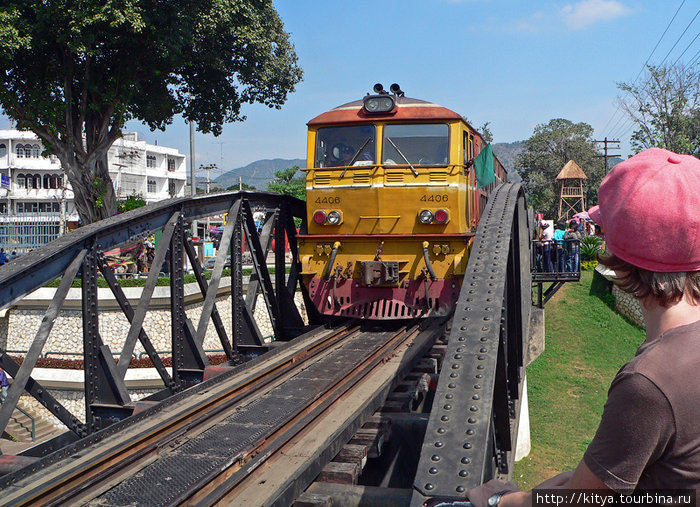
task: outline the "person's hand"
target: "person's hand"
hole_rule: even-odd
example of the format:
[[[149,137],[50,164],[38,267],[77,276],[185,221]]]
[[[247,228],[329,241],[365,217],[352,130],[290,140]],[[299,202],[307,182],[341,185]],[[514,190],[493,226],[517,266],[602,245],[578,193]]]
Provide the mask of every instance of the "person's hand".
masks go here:
[[[467,491],[467,499],[476,507],[488,507],[488,499],[497,493],[504,491],[515,492],[520,490],[515,483],[511,482],[504,483],[495,479],[493,479],[475,488],[473,488]]]
[[[554,489],[566,485],[571,477],[572,477],[575,471],[571,470],[570,471],[564,472],[543,482],[532,489]]]

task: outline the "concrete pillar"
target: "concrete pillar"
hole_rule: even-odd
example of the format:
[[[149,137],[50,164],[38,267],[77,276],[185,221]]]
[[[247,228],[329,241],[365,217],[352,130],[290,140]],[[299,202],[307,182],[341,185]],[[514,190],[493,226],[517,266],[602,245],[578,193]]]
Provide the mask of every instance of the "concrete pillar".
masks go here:
[[[521,401],[519,419],[518,431],[516,443],[516,447],[514,460],[517,461],[521,460],[529,454],[531,450],[530,428],[529,417],[529,410],[527,390],[527,377],[525,376],[523,383],[522,399]]]

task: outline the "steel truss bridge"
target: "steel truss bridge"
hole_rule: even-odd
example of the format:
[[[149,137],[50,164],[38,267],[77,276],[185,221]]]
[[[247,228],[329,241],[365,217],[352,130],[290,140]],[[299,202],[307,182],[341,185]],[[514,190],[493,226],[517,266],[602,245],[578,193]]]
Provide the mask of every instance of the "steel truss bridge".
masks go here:
[[[0,504],[175,505],[371,505],[378,502],[422,506],[430,497],[463,498],[467,490],[491,478],[511,474],[517,433],[533,306],[529,214],[520,184],[502,184],[492,195],[477,230],[455,313],[442,320],[411,320],[380,324],[354,320],[323,321],[313,309],[301,280],[294,218],[305,232],[305,202],[271,193],[240,192],[169,200],[85,226],[0,268],[0,308],[6,308],[32,291],[59,277],[60,283],[21,365],[0,350],[0,364],[14,379],[0,413],[0,427],[5,428],[22,393],[26,391],[68,428],[64,434],[4,460],[7,473],[0,477]],[[72,283],[77,277],[81,282],[85,418],[75,416],[31,376]],[[163,231],[152,265],[170,264],[171,368],[167,368],[143,326],[159,274],[156,268],[148,274],[139,304],[132,308],[103,254],[117,246],[143,239],[158,231]],[[98,276],[104,278],[130,325],[121,350],[109,350],[99,334]],[[204,277],[189,230],[193,220],[228,213],[211,278]],[[132,401],[124,380],[137,341],[143,347],[162,380],[164,389],[142,400]],[[199,322],[192,322],[185,312],[185,256],[189,260],[204,301]],[[231,324],[225,326],[216,304],[227,252],[231,251]],[[213,324],[229,362],[212,367],[202,347],[209,322]],[[277,340],[265,344],[252,313],[261,294]],[[291,269],[286,273],[284,248],[276,247],[274,276],[267,267],[273,238],[278,247],[288,241],[292,255]],[[243,284],[243,245],[255,268],[246,289]],[[293,299],[300,291],[309,315],[305,323]],[[263,228],[259,233],[252,215],[255,210],[266,213]]]

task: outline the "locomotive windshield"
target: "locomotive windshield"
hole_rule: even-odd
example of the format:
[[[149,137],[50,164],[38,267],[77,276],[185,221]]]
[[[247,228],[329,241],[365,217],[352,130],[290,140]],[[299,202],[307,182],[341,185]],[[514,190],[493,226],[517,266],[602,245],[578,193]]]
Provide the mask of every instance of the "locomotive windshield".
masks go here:
[[[447,124],[402,124],[398,125],[386,125],[383,130],[383,152],[382,163],[388,165],[446,165],[448,161],[449,129]]]
[[[376,127],[369,125],[356,126],[330,127],[318,129],[316,136],[316,147],[314,167],[319,168],[370,165],[375,164],[375,149]]]

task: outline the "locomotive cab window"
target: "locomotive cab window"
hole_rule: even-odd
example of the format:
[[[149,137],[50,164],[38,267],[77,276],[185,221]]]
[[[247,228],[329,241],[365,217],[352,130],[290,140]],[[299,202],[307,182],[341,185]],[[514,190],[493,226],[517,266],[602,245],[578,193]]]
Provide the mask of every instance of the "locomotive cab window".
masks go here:
[[[316,138],[316,148],[314,162],[314,168],[341,167],[371,165],[375,164],[376,142],[376,127],[369,125],[356,126],[330,127],[317,129]]]
[[[400,125],[386,125],[383,130],[383,153],[382,162],[386,165],[408,165],[435,166],[444,166],[448,164],[449,132],[448,124],[402,124]]]

